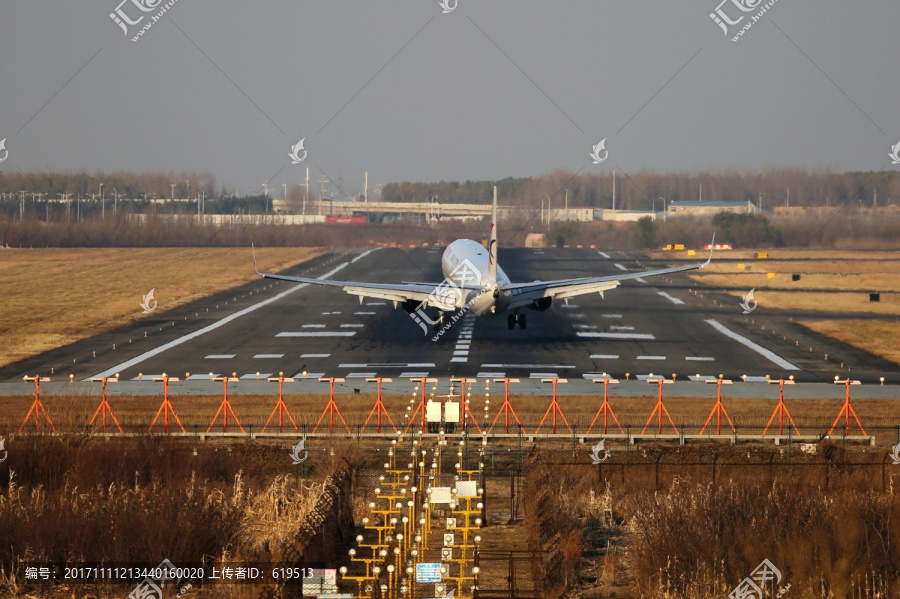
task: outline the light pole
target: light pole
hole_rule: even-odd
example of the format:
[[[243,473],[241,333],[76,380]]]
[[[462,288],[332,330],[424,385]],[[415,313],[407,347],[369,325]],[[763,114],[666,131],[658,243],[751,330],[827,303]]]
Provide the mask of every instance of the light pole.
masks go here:
[[[104,183],[101,183],[99,187],[99,195],[101,195],[101,217],[105,219],[105,195],[104,197],[103,189]]]
[[[266,212],[268,212],[268,191],[267,182],[263,183],[264,190],[265,204],[266,208]]]
[[[175,184],[173,183],[170,184],[171,190],[171,200],[174,201],[174,194]]]

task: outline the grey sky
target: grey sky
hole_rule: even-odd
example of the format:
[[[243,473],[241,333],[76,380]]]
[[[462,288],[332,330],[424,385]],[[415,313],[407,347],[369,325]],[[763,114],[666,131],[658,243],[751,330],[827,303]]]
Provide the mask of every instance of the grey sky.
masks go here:
[[[134,44],[108,16],[120,0],[39,3],[5,0],[0,11],[0,134],[11,154],[0,170],[192,170],[213,172],[219,181],[249,194],[262,186],[301,183],[308,165],[312,180],[342,175],[348,189],[361,188],[364,170],[370,172],[370,185],[399,180],[466,180],[539,175],[560,168],[585,172],[738,168],[798,167],[861,170],[893,169],[887,152],[900,138],[896,107],[900,90],[895,63],[900,6],[894,1],[779,0],[736,44],[708,17],[720,0],[539,2],[535,1],[460,0],[454,12],[442,14],[438,0],[296,1],[180,0]],[[606,136],[610,158],[601,165],[591,165],[590,147]],[[305,136],[306,162],[290,165],[289,147]],[[142,13],[129,0],[122,9],[135,18]],[[740,15],[730,0],[722,9]]]

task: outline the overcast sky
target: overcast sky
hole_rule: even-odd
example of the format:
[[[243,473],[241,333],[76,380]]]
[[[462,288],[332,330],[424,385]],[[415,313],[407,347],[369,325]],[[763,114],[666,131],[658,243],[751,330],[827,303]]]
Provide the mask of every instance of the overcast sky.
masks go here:
[[[615,167],[626,172],[797,167],[854,170],[895,169],[887,153],[900,139],[900,78],[896,67],[900,5],[894,0],[779,0],[734,43],[731,39],[764,5],[743,13],[736,4],[755,6],[761,0],[726,0],[720,11],[730,20],[744,19],[725,34],[710,16],[721,0],[591,1],[459,0],[455,9],[444,15],[438,0],[318,1],[179,0],[135,42],[130,39],[164,6],[156,0],[86,0],[75,2],[26,2],[3,0],[0,17],[0,133],[10,154],[0,170],[211,170],[219,181],[242,192],[302,182],[308,166],[312,180],[342,175],[347,189],[361,189],[364,170],[370,173],[370,186],[397,180],[432,181],[534,176],[560,168],[605,173]],[[604,137],[610,158],[596,166],[588,153]],[[108,16],[118,8],[130,20],[144,19],[125,32]],[[293,166],[287,153],[303,137],[308,156]],[[157,7],[142,13],[139,3]]]

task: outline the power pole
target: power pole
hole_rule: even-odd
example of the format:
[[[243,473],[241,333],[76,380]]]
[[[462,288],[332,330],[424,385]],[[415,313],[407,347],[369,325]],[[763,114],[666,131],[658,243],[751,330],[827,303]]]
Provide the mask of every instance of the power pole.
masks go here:
[[[368,172],[365,172],[364,193],[364,203],[367,203],[368,189]]]

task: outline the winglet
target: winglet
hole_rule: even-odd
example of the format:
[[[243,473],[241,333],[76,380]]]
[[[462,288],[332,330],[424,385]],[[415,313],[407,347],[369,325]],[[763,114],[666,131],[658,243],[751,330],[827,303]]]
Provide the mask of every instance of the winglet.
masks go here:
[[[251,247],[253,255],[254,268],[256,272],[258,275],[262,275],[262,273],[260,273],[258,269],[257,264],[255,253],[255,249],[254,244],[251,244]]]
[[[707,260],[701,267],[702,268],[710,264],[712,257],[715,238],[715,233],[713,233],[712,242],[711,240],[710,248],[710,252],[709,256]]]

